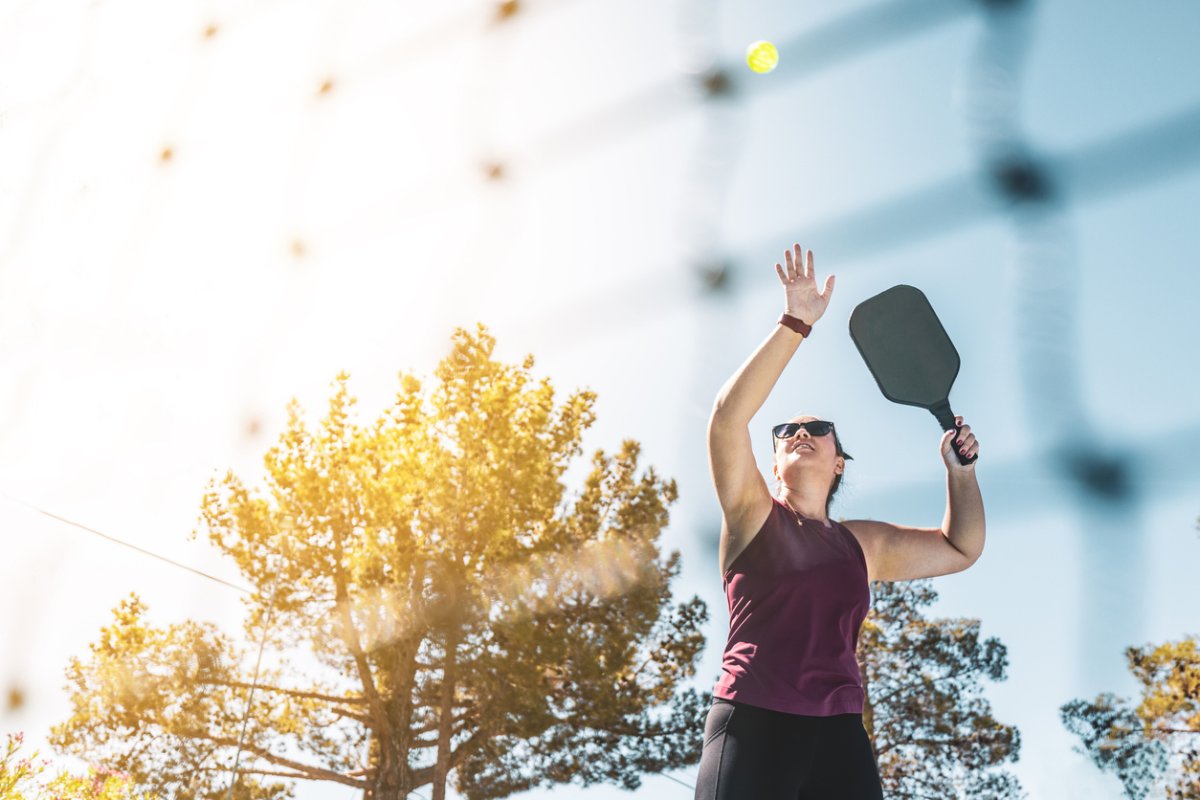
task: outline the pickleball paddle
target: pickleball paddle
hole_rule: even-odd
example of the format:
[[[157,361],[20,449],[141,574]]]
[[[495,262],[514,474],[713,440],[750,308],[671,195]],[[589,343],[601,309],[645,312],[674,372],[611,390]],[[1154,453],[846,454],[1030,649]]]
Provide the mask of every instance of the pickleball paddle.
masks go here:
[[[850,317],[849,328],[851,337],[884,396],[893,402],[926,408],[936,417],[943,430],[960,430],[947,398],[960,368],[959,355],[925,295],[912,285],[899,284],[857,304]],[[978,459],[977,455],[966,457],[956,449],[955,454],[964,466]]]

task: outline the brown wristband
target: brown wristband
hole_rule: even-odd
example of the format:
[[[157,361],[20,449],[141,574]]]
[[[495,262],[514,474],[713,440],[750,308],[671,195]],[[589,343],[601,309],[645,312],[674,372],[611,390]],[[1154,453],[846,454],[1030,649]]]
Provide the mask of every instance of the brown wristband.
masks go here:
[[[812,329],[811,325],[807,324],[796,317],[790,315],[785,312],[781,316],[777,323],[782,324],[796,332],[801,334],[805,338],[809,338]]]

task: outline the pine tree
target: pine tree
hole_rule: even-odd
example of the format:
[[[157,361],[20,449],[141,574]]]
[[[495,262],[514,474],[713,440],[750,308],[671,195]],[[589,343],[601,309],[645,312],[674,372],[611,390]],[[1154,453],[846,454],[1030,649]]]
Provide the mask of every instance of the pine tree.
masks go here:
[[[996,766],[1019,757],[1020,737],[1017,728],[999,723],[991,714],[989,703],[981,695],[980,679],[1004,680],[1007,663],[1006,647],[995,638],[979,641],[979,619],[925,619],[919,610],[938,599],[928,580],[872,583],[872,607],[859,634],[858,659],[867,696],[862,716],[874,749],[886,798],[893,800],[944,800],[963,797],[972,800],[1006,800],[1024,797],[1016,776]]]
[[[1177,642],[1167,642],[1157,646],[1129,647],[1124,651],[1131,670],[1142,686],[1142,701],[1133,709],[1126,700],[1108,692],[1102,693],[1092,701],[1073,700],[1060,707],[1060,717],[1064,725],[1082,740],[1083,748],[1073,748],[1090,758],[1100,769],[1114,773],[1122,783],[1126,797],[1142,800],[1160,783],[1164,788],[1166,800],[1197,800],[1200,796],[1200,652],[1197,636],[1187,636]]]
[[[54,729],[52,742],[63,751],[97,757],[133,776],[139,785],[181,800],[225,798],[235,760],[239,765],[235,796],[243,800],[291,797],[296,780],[328,781],[359,788],[372,800],[400,798],[425,785],[441,800],[449,783],[471,800],[503,797],[544,784],[609,782],[637,789],[642,774],[698,763],[702,739],[697,733],[711,697],[678,688],[695,670],[708,610],[698,597],[673,607],[669,584],[679,571],[679,551],[661,561],[657,543],[678,489],[650,468],[638,476],[639,443],[625,439],[614,456],[597,449],[581,490],[568,505],[561,477],[581,450],[581,432],[593,423],[594,391],[577,391],[556,408],[551,381],[531,382],[532,355],[517,367],[492,360],[495,341],[481,323],[474,334],[459,328],[429,390],[415,376],[402,373],[395,405],[369,429],[350,423],[346,373],[342,373],[321,430],[310,436],[293,398],[286,432],[265,457],[269,493],[254,494],[231,472],[209,484],[201,509],[209,540],[232,559],[254,592],[248,599],[245,648],[210,624],[191,620],[157,629],[146,622],[144,604],[135,596],[123,602],[86,657],[73,659],[67,672],[74,714]],[[273,656],[255,681],[250,666],[261,638]]]

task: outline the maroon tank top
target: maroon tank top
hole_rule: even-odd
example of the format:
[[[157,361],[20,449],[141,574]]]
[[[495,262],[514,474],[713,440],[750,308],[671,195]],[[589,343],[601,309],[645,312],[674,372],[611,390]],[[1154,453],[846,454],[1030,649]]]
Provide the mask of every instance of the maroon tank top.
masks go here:
[[[730,629],[722,660],[722,673],[714,687],[714,696],[793,714],[823,716],[863,712],[865,694],[856,657],[858,635],[871,601],[865,558],[856,538],[845,526],[833,521],[831,526],[806,518],[802,525],[785,502],[772,497],[772,509],[762,527],[723,576],[730,616]]]

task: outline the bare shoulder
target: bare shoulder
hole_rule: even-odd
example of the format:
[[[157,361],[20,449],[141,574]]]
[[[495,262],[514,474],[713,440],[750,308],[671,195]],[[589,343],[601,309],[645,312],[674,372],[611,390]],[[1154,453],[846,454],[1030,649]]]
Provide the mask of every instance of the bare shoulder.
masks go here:
[[[865,550],[885,533],[882,530],[884,523],[875,520],[860,519],[841,520],[842,525],[849,529]]]

